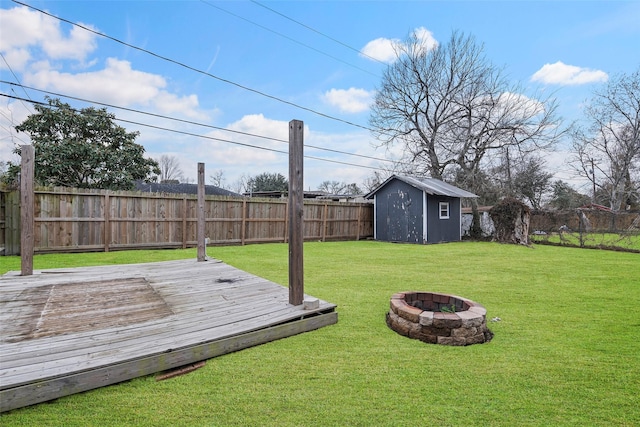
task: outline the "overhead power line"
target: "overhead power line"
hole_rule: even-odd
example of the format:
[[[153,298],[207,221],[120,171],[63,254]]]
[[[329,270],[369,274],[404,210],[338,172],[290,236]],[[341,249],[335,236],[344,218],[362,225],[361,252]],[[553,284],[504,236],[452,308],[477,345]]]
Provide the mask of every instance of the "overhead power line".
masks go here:
[[[26,94],[26,89],[36,91],[57,97],[67,98],[91,104],[94,104],[150,116],[174,121],[208,128],[256,138],[265,139],[288,144],[290,141],[277,138],[240,131],[216,126],[159,114],[144,111],[86,99],[69,95],[62,94],[32,87],[8,81],[0,80],[0,83],[22,87]],[[384,162],[399,164],[410,165],[410,164],[382,158],[337,150],[308,144],[305,144],[305,147],[346,155]]]
[[[373,132],[373,130],[365,126],[361,125],[320,112],[311,108],[300,105],[249,87],[233,81],[223,78],[170,58],[140,47],[136,46],[114,37],[69,20],[57,16],[28,4],[15,0],[11,0],[15,3],[29,8],[50,17],[105,38],[133,49],[140,51],[157,58],[174,64],[195,72],[259,95],[291,106],[314,114],[319,116]]]
[[[386,66],[389,65],[384,62],[365,53],[360,50],[349,45],[322,32],[313,28],[286,15],[255,0],[249,0],[253,3],[280,16],[305,28],[330,40],[357,53],[370,59]]]
[[[2,56],[3,61],[17,82],[20,84],[20,80],[19,79],[6,59],[5,55],[1,52],[0,53],[1,58]],[[29,98],[30,98],[28,94],[24,88],[23,89],[23,90],[28,99]],[[29,109],[26,104],[22,103],[28,111]]]
[[[241,16],[223,8],[213,4],[205,0],[201,0],[201,2],[213,8],[217,9],[234,17],[249,23],[271,33],[275,34],[292,42],[314,51],[342,63],[378,78],[380,77],[379,75],[371,72],[334,56],[311,46],[277,31]],[[258,5],[262,6],[261,4],[257,3]],[[299,23],[297,24],[304,25]]]
[[[122,122],[136,125],[170,132],[200,138],[222,142],[240,146],[288,155],[288,151],[281,150],[245,143],[189,132],[172,129],[160,126],[123,119],[115,117],[115,120]],[[314,156],[304,155],[305,158],[327,162],[374,170],[383,170],[377,167],[364,165],[329,159]],[[0,96],[21,101],[25,101],[33,104],[48,107],[52,106],[46,103],[3,93],[0,93]],[[72,108],[73,112],[78,110]]]

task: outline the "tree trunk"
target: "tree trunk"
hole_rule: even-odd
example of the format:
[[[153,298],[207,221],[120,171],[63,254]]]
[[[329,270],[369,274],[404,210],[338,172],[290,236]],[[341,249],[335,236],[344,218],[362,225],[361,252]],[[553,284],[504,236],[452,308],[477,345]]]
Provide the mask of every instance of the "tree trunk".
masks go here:
[[[490,214],[495,226],[495,240],[504,243],[509,243],[529,245],[529,236],[530,210],[525,204],[515,199],[505,199],[496,205],[491,209]]]
[[[472,217],[472,222],[470,230],[470,237],[473,239],[479,239],[483,236],[483,231],[481,226],[480,215],[478,208],[477,200],[474,198],[471,199]]]

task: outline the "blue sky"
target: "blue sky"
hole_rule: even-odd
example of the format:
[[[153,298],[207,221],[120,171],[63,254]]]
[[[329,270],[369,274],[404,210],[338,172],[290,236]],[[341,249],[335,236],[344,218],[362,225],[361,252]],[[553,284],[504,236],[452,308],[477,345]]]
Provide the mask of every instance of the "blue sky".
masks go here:
[[[286,141],[289,121],[296,118],[305,122],[305,155],[349,164],[327,162],[309,158],[305,159],[305,189],[315,189],[325,179],[360,184],[385,162],[310,147],[318,147],[383,159],[393,155],[377,148],[368,130],[369,104],[384,70],[393,59],[390,48],[416,30],[434,43],[447,41],[454,30],[473,35],[484,47],[488,58],[503,69],[512,81],[519,82],[525,94],[542,93],[556,96],[564,121],[580,120],[583,103],[614,74],[634,72],[640,65],[640,1],[371,1],[24,1],[30,5],[205,73],[198,72],[78,28],[15,3],[0,0],[0,79],[60,94]],[[198,161],[206,163],[206,176],[222,170],[227,184],[231,186],[241,177],[266,172],[288,174],[286,154],[126,123],[120,123],[129,130],[140,130],[138,141],[152,158],[167,154],[177,157],[186,176],[195,180]],[[110,108],[117,118],[286,152],[286,143]],[[34,110],[25,103],[0,96],[0,159],[18,161],[11,153],[14,145],[28,143],[28,137],[11,130]],[[549,169],[558,178],[580,185],[564,162],[567,155],[561,145],[558,152],[547,156]],[[43,101],[45,93],[1,83],[0,93]],[[91,104],[60,97],[74,106],[85,107]]]

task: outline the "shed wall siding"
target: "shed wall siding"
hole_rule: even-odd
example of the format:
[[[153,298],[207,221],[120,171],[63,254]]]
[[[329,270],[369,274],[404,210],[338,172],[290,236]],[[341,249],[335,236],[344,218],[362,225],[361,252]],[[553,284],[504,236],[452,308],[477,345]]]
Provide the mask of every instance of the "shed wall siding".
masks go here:
[[[461,214],[460,205],[460,199],[444,196],[432,195],[428,195],[427,200],[427,242],[434,243],[456,241],[460,241],[460,218]],[[449,219],[439,219],[439,202],[449,202]]]

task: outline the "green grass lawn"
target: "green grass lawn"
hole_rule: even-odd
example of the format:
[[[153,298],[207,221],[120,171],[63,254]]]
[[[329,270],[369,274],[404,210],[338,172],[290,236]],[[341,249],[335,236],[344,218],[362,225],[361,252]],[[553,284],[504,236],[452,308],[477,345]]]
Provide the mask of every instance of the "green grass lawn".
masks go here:
[[[423,246],[367,242],[305,243],[305,292],[338,305],[339,323],[328,327],[209,360],[203,369],[158,383],[153,375],[0,415],[1,426],[423,426],[640,426],[640,258],[638,254],[547,246],[527,247],[474,242]],[[500,317],[502,321],[488,324],[495,335],[490,343],[465,347],[434,346],[400,336],[385,326],[390,295],[403,289],[454,293],[485,305],[489,318]],[[280,244],[208,248],[208,254],[234,266],[282,284],[287,284],[287,245]],[[193,250],[35,256],[35,269],[64,266],[152,261],[196,256]],[[0,258],[0,272],[19,269],[19,258]]]

